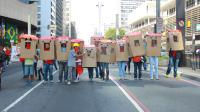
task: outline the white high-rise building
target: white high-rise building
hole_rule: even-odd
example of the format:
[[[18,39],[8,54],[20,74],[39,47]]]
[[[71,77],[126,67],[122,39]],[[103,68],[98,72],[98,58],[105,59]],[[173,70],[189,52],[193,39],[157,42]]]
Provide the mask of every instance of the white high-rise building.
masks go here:
[[[66,36],[70,36],[70,31],[69,30],[71,26],[70,27],[71,19],[70,21],[71,17],[71,4],[70,0],[63,0],[63,35]]]
[[[36,32],[38,37],[43,36],[55,36],[56,34],[56,28],[52,29],[52,27],[56,27],[56,0],[38,0],[38,13],[37,17],[38,17],[37,25],[38,27],[37,32]]]
[[[121,22],[121,27],[125,28],[125,30],[126,30],[130,29],[128,27],[128,17],[131,12],[133,12],[133,10],[134,10],[144,2],[147,0],[121,0],[120,5],[120,22],[121,20],[120,24]]]

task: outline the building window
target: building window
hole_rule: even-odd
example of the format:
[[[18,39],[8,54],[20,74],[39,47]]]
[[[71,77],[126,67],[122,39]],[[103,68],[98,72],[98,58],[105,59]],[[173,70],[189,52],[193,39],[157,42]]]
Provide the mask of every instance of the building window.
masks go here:
[[[38,21],[37,24],[40,25],[41,25],[41,21]]]
[[[39,20],[41,17],[41,15],[39,14],[37,16]]]
[[[38,6],[38,12],[42,11],[41,10],[40,6],[39,8]]]
[[[188,0],[186,3],[186,8],[189,8],[195,6],[195,0]]]

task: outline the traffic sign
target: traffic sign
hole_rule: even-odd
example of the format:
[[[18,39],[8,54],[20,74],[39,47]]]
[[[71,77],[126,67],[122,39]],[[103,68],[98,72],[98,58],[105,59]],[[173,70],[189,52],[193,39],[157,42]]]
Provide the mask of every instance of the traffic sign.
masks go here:
[[[157,18],[156,25],[156,31],[157,33],[161,33],[163,30],[163,18]]]

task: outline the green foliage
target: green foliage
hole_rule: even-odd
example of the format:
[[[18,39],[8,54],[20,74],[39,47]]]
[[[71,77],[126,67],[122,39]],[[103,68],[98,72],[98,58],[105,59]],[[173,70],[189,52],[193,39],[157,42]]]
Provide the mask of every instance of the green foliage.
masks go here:
[[[109,28],[105,33],[105,35],[104,33],[105,38],[113,40],[117,39],[116,38],[116,28]],[[121,38],[125,35],[126,31],[124,29],[120,28],[119,31],[119,38]]]

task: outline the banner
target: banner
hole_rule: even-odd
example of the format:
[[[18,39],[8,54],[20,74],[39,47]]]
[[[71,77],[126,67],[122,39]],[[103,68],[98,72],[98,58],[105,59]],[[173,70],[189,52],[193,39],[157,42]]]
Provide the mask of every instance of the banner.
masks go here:
[[[15,44],[16,43],[18,42],[18,37],[17,39],[18,33],[18,31],[16,25],[11,25],[13,24],[6,23],[6,35],[5,36],[6,40],[13,40]]]

